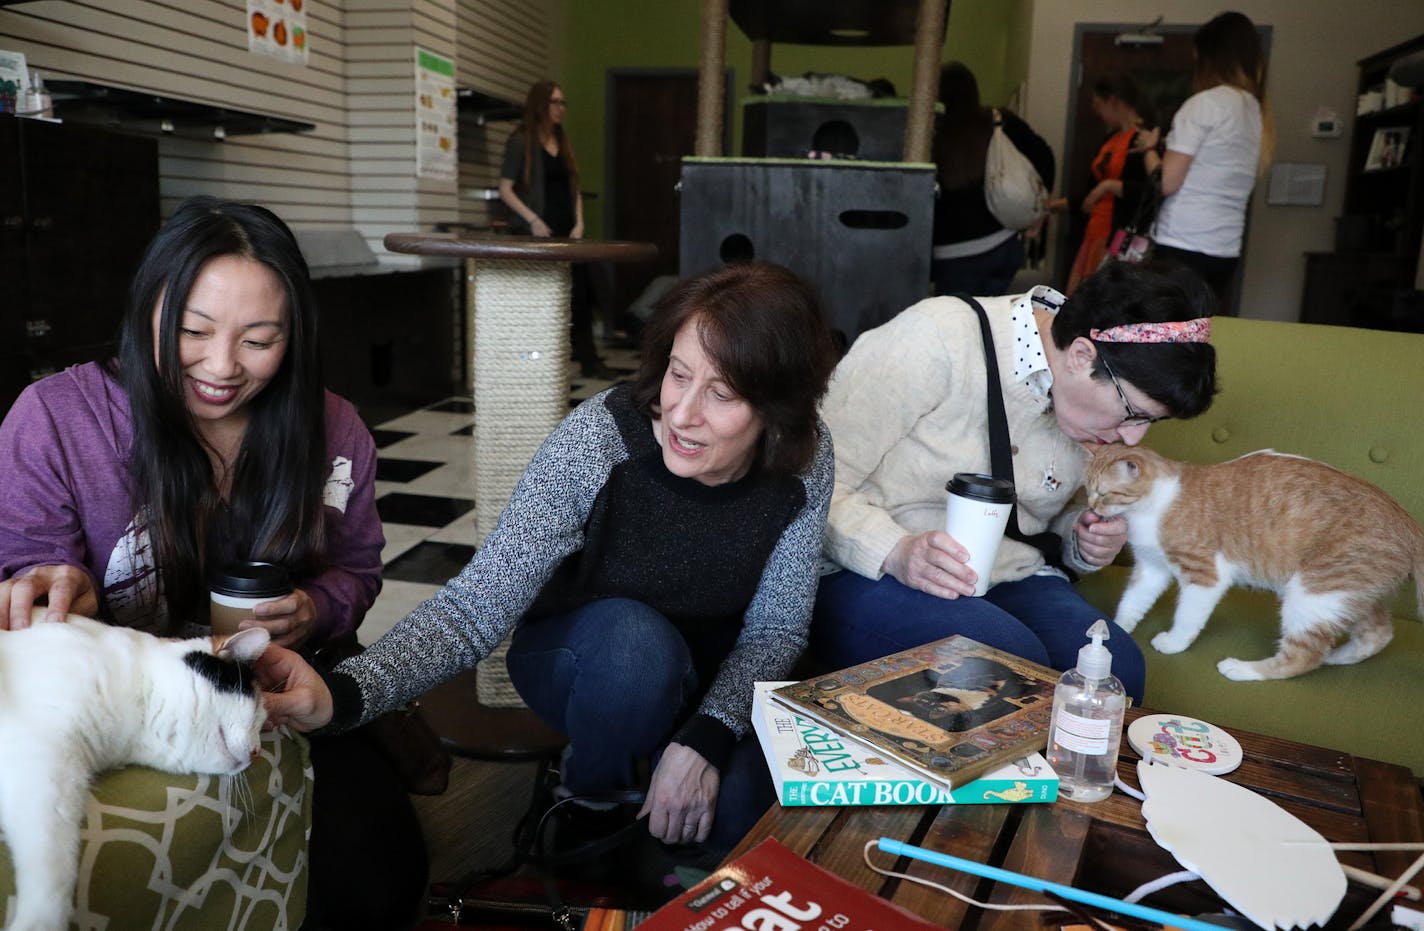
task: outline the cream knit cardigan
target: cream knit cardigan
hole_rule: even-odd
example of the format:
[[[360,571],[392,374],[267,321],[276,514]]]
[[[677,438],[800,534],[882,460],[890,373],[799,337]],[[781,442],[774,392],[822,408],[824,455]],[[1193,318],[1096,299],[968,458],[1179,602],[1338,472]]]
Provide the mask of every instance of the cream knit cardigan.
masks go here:
[[[834,491],[826,529],[824,556],[839,566],[871,579],[880,579],[886,557],[902,537],[944,528],[945,486],[956,472],[990,473],[986,373],[980,327],[973,309],[957,298],[935,297],[917,303],[881,326],[860,335],[836,369],[821,410],[834,438],[836,469]],[[1065,562],[1083,573],[1097,568],[1082,562],[1068,534],[1080,508],[1067,509],[1089,459],[1089,451],[1060,432],[1048,401],[1014,378],[1015,347],[1012,308],[1022,297],[981,298],[991,324],[1012,445],[1019,525],[1029,535],[1050,527],[1065,536]],[[1026,578],[1045,566],[1041,554],[1030,545],[1004,539],[992,573],[992,583]],[[1049,472],[1057,482],[1056,489],[1047,488],[1045,477]]]

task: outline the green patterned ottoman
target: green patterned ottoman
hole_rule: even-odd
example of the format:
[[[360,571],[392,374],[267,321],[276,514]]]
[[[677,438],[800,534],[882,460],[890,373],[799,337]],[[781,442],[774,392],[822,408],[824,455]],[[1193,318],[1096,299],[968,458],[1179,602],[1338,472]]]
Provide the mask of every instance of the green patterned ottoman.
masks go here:
[[[313,776],[306,739],[283,729],[263,735],[259,758],[238,777],[176,776],[140,766],[103,773],[92,789],[81,836],[80,869],[71,928],[81,931],[178,931],[296,929],[305,914]],[[0,845],[0,919],[14,910],[14,872],[7,846]]]

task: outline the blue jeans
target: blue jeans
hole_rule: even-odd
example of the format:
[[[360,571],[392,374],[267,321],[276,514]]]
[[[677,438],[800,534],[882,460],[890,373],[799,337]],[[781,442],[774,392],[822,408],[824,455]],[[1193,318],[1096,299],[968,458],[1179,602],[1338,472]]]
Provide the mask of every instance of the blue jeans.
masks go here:
[[[694,654],[684,637],[665,616],[638,601],[615,598],[592,602],[566,614],[522,623],[516,630],[507,659],[511,680],[522,698],[539,717],[568,736],[571,744],[561,774],[564,786],[575,794],[640,786],[639,767],[644,760],[654,763],[681,724],[694,714],[707,683],[701,683]],[[767,767],[754,734],[749,731],[735,746],[720,774],[720,788],[708,846],[727,850],[736,844],[775,799]],[[715,668],[703,673],[709,683]]]
[[[821,578],[811,632],[811,652],[822,663],[836,670],[956,634],[1063,671],[1076,665],[1079,648],[1087,644],[1086,631],[1103,613],[1086,602],[1068,582],[1059,576],[1040,575],[993,585],[983,597],[944,599],[906,586],[887,574],[877,581],[844,570]],[[1136,704],[1142,701],[1145,683],[1145,660],[1133,637],[1107,619],[1112,632],[1106,645],[1113,656],[1112,669]]]
[[[1017,234],[984,253],[957,258],[932,260],[932,276],[935,295],[964,294],[975,296],[997,296],[1007,293],[1016,274],[1024,262],[1025,252],[1022,237]]]

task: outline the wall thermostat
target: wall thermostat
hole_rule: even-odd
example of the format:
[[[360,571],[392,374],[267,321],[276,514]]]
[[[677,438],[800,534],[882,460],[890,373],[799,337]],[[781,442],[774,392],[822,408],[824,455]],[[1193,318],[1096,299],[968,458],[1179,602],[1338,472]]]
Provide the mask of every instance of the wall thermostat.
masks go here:
[[[1317,138],[1334,138],[1342,135],[1343,128],[1339,120],[1334,118],[1319,118],[1313,123],[1312,135]]]
[[[1313,138],[1336,138],[1341,136],[1344,128],[1341,120],[1332,111],[1321,111],[1312,119],[1311,134]]]

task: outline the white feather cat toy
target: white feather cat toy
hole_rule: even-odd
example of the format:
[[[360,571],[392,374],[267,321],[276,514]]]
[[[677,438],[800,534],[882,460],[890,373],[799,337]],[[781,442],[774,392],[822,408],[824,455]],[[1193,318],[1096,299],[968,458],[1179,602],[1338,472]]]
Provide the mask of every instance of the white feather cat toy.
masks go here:
[[[256,628],[230,636],[170,640],[72,615],[63,623],[45,623],[40,608],[30,629],[0,632],[0,829],[16,868],[16,904],[8,931],[55,931],[66,927],[71,912],[78,866],[80,828],[89,788],[98,772],[135,763],[175,773],[237,774],[255,758],[266,713],[249,666],[267,647],[268,633]]]

